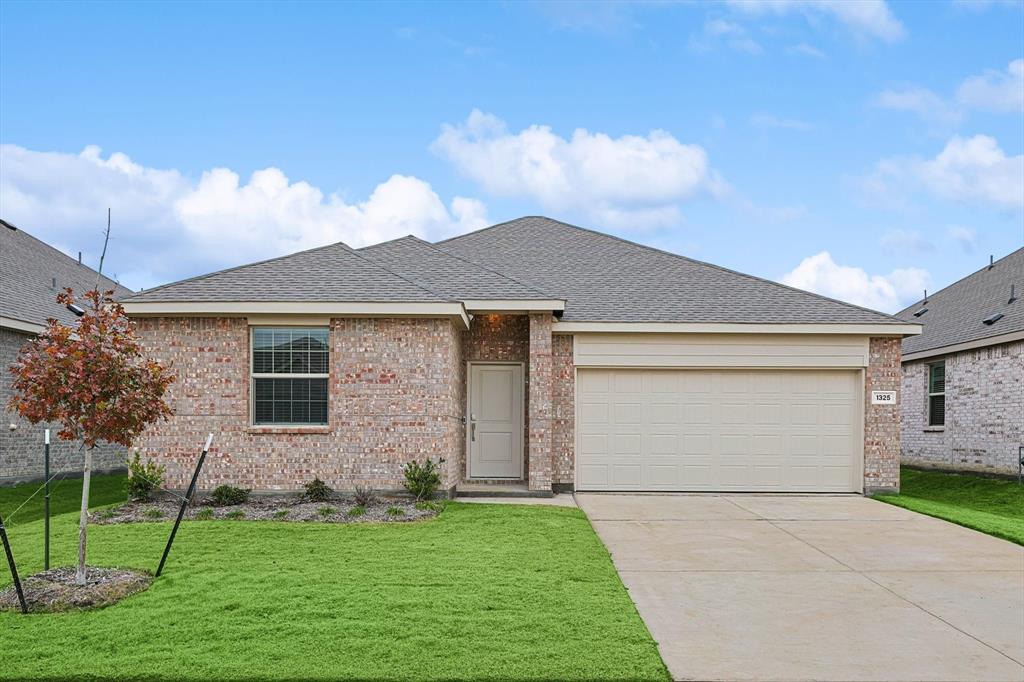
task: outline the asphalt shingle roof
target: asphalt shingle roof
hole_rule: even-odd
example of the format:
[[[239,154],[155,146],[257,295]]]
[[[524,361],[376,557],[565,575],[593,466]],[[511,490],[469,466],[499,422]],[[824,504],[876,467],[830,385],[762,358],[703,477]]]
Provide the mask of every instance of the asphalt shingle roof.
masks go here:
[[[988,266],[929,296],[927,302],[919,301],[897,314],[903,319],[923,325],[923,334],[903,339],[903,353],[908,354],[963,343],[977,341],[1010,333],[1024,331],[1024,248],[1017,250]],[[982,320],[998,312],[1004,316],[991,325],[984,325]],[[1011,286],[1015,286],[1016,302],[1009,303]],[[912,315],[923,307],[928,311],[919,317]]]
[[[73,324],[78,318],[55,300],[58,293],[65,287],[71,287],[77,296],[97,285],[97,272],[8,222],[0,220],[0,316],[44,326],[49,318],[54,318],[65,324]],[[101,289],[113,289],[117,298],[131,294],[130,290],[105,277],[100,277]]]
[[[455,300],[486,299],[511,299],[534,300],[556,298],[544,292],[440,249],[429,243],[413,236],[409,236],[363,248],[358,251],[371,260],[408,279]]]
[[[157,287],[134,295],[127,299],[132,302],[184,301],[259,301],[372,302],[441,302],[452,300],[384,268],[341,242],[334,244],[264,261],[225,270]]]
[[[567,300],[562,321],[754,323],[845,323],[904,324],[894,317],[695,260],[543,217],[525,217],[437,243],[438,247]]]

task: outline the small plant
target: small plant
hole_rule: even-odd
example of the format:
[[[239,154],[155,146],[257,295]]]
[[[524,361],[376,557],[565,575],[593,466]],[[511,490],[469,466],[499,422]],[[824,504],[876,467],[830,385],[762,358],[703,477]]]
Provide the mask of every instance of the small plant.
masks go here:
[[[417,501],[427,500],[431,499],[439,486],[441,481],[438,466],[444,462],[443,458],[435,462],[427,457],[422,465],[416,460],[408,462],[404,467],[405,481],[404,485],[407,491],[411,493]]]
[[[356,485],[354,489],[353,496],[354,501],[358,506],[365,507],[369,506],[374,500],[373,488]]]
[[[146,518],[153,519],[159,519],[164,517],[164,513],[161,509],[157,508],[150,508],[144,511],[144,515]]]
[[[274,512],[273,518],[277,520],[283,520],[289,515],[289,511],[285,509],[281,509]]]
[[[333,489],[317,477],[310,482],[305,484],[305,491],[303,496],[306,501],[315,502],[323,502],[331,499],[334,493]]]
[[[230,512],[224,517],[230,520],[240,520],[245,518],[245,513],[241,510],[234,510]]]
[[[211,495],[212,500],[219,506],[232,506],[242,504],[248,501],[250,490],[227,485],[221,485],[216,488]]]
[[[386,513],[390,516],[396,517],[397,516],[403,516],[405,513],[404,509],[396,506],[392,506],[388,508]]]
[[[324,506],[317,509],[318,514],[323,517],[329,517],[337,511],[334,507]]]
[[[208,520],[212,519],[214,515],[214,510],[210,507],[203,507],[196,512],[194,518],[198,520]]]
[[[415,504],[416,509],[422,511],[430,511],[439,512],[443,511],[445,505],[443,501],[422,501]]]
[[[101,510],[98,514],[98,518],[101,520],[109,520],[113,518],[117,515],[118,507],[111,507]]]
[[[366,508],[362,505],[353,507],[346,512],[346,515],[351,518],[355,518],[363,516],[366,512]]]
[[[134,457],[125,461],[130,473],[125,484],[127,494],[130,500],[145,502],[151,499],[156,490],[162,486],[165,473],[165,467],[152,460],[142,463],[139,452],[135,451]]]

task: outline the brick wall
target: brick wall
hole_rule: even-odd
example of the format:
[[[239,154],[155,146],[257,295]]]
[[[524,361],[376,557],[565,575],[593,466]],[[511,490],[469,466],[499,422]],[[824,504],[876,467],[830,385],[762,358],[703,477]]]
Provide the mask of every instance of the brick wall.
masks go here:
[[[552,433],[553,483],[559,487],[574,486],[575,476],[575,372],[573,361],[573,336],[560,334],[553,336],[552,344],[553,374],[552,396],[553,408]]]
[[[449,488],[459,479],[456,454],[462,428],[459,380],[461,359],[458,334],[450,321],[438,319],[336,319],[331,322],[329,426],[305,430],[249,426],[249,331],[245,318],[154,318],[137,320],[141,337],[150,357],[172,365],[180,380],[170,389],[174,418],[149,430],[137,443],[144,457],[155,457],[167,465],[169,486],[184,487],[207,431],[216,437],[199,486],[206,490],[225,483],[267,491],[295,490],[315,476],[342,491],[360,484],[384,491],[401,489],[403,464],[411,459],[444,457],[443,484]]]
[[[874,337],[869,340],[869,364],[865,372],[864,419],[864,483],[865,493],[899,489],[900,433],[900,387],[901,371],[900,366],[901,338]],[[871,405],[870,395],[873,390],[886,390],[897,391],[897,403],[893,405]]]
[[[0,329],[0,411],[4,415],[0,427],[0,484],[13,483],[41,479],[44,473],[43,449],[44,445],[44,428],[51,428],[51,473],[80,472],[83,464],[79,441],[62,441],[56,436],[60,426],[43,423],[34,425],[6,408],[13,394],[12,384],[13,380],[8,368],[14,363],[21,348],[33,335],[8,329]],[[93,470],[99,472],[125,468],[126,449],[120,446],[103,444],[96,447],[93,453]],[[10,424],[15,424],[15,430],[10,430]]]
[[[550,313],[529,314],[529,324],[528,415],[529,489],[539,491],[551,491],[553,479],[552,444],[552,419],[553,415],[552,398],[553,367],[552,350],[552,329],[553,319]]]
[[[909,464],[956,470],[1017,474],[1017,449],[1024,444],[1024,342],[1016,342],[953,354],[947,356],[905,363],[902,372],[902,462]],[[928,364],[937,360],[944,360],[946,381],[945,427],[928,427]]]

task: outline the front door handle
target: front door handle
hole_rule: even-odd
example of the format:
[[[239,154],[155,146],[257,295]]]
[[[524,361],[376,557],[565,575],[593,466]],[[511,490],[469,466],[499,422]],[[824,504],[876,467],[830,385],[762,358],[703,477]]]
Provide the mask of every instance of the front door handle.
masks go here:
[[[475,421],[471,421],[470,428],[471,442],[475,442],[476,423]]]

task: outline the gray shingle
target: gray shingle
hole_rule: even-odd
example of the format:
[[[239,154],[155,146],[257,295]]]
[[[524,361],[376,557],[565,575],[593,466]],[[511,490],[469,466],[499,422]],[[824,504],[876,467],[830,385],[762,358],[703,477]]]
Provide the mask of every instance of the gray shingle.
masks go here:
[[[45,325],[49,318],[54,318],[65,324],[73,324],[78,318],[64,307],[56,303],[56,296],[65,287],[71,287],[77,296],[97,285],[97,272],[20,229],[0,219],[0,315],[33,324]],[[105,277],[100,277],[100,285],[103,290],[113,289],[117,298],[132,294],[130,290]],[[56,286],[52,286],[55,278]]]
[[[450,298],[458,300],[481,299],[518,299],[527,300],[550,299],[555,298],[544,292],[440,249],[414,236],[407,236],[402,238],[363,248],[358,251],[375,262],[408,279]]]
[[[922,335],[906,338],[903,342],[903,354],[909,354],[1016,332],[1024,331],[1024,247],[995,262],[992,268],[986,267],[929,296],[926,304],[921,300],[897,314],[900,318],[924,325]],[[984,325],[982,319],[1000,312],[1004,317],[991,325]],[[1009,304],[1011,284],[1015,286],[1017,301]],[[919,317],[912,315],[924,306],[928,311]]]
[[[902,324],[901,320],[891,316],[607,235],[542,217],[525,217],[440,242],[436,246],[567,300],[563,321],[754,323],[847,323]]]
[[[374,262],[341,242],[285,256],[225,270],[157,287],[132,296],[128,300],[135,302],[176,301],[217,301],[394,302],[439,302],[451,300],[436,292],[410,281]]]

